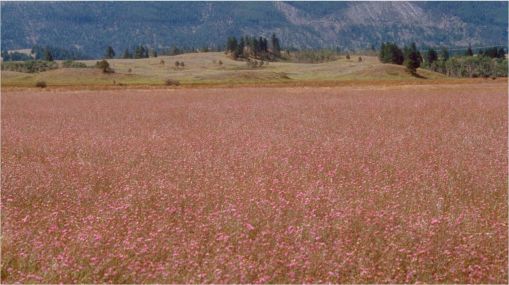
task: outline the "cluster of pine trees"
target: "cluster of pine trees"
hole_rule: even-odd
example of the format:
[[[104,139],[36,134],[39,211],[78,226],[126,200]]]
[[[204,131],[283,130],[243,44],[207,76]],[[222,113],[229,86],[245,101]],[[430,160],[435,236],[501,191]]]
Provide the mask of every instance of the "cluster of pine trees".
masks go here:
[[[186,52],[186,50],[184,49],[179,48],[175,46],[170,47],[172,48],[166,48],[161,50],[160,53],[161,55],[172,56],[182,54]]]
[[[1,57],[4,62],[11,61],[26,61],[41,60],[50,62],[56,60],[81,60],[92,59],[76,49],[67,49],[56,47],[35,45],[31,50],[31,54],[27,54],[18,52],[10,52],[6,50],[1,50]],[[151,49],[143,45],[139,45],[132,48],[133,49],[126,48],[121,55],[116,53],[114,49],[109,45],[106,49],[103,58],[107,59],[120,58],[128,59],[133,58],[137,59],[139,58],[158,57],[158,51],[154,49]],[[173,46],[172,48],[162,49],[161,52],[162,55],[176,55],[188,52],[197,52],[198,50],[191,48],[183,48],[183,49]],[[204,50],[209,50],[208,48],[204,48]]]
[[[491,58],[493,58],[504,59],[506,55],[505,51],[502,47],[496,48],[498,47],[491,47],[493,48],[488,48],[484,50],[482,49],[479,50],[478,55],[481,56],[485,56]]]
[[[384,63],[391,63],[400,65],[404,64],[407,69],[411,74],[415,75],[417,68],[419,68],[423,60],[421,53],[418,50],[415,43],[413,43],[409,46],[405,46],[402,51],[395,43],[386,42],[388,43],[382,43],[380,48],[379,57],[380,61]]]
[[[476,55],[470,46],[469,46],[463,55],[459,55],[450,57],[447,49],[443,49],[439,56],[433,48],[431,48],[427,51],[423,67],[431,70],[455,77],[506,77],[508,74],[507,65],[508,61],[505,57],[505,50],[502,48],[492,47],[484,50],[480,49]]]
[[[477,55],[480,56],[485,56],[491,58],[498,58],[502,59],[505,58],[506,53],[504,48],[500,47],[488,47],[490,48],[483,49],[479,49]],[[472,49],[471,45],[469,45],[466,51],[465,50],[464,56],[474,56],[474,52]]]
[[[180,48],[173,46],[170,48],[165,48],[157,50],[158,49],[152,49],[142,45],[133,48],[132,53],[129,48],[125,49],[121,57],[125,59],[132,58],[136,59],[141,58],[158,57],[158,55],[162,55],[169,56],[177,55],[185,53],[198,52],[198,50],[193,48]],[[115,54],[114,50],[110,47],[108,47],[105,54],[105,58],[114,58]],[[212,50],[208,48],[204,48],[200,51],[206,52]]]
[[[403,52],[402,51],[397,45],[393,43],[388,42],[386,43],[382,43],[380,49],[379,54],[379,58],[382,63],[388,63],[397,64],[399,65],[403,64],[404,58]]]
[[[409,72],[416,76],[416,69],[421,67],[445,74],[449,76],[460,77],[494,77],[507,76],[507,62],[505,50],[501,48],[494,47],[481,50],[475,55],[470,45],[463,55],[450,56],[448,49],[444,48],[439,52],[430,47],[423,57],[414,43],[401,49],[395,43],[382,43],[379,53],[379,58],[382,63],[391,63],[405,66]]]
[[[129,49],[130,48],[126,48],[123,53],[122,58],[127,59],[132,58],[136,59],[153,57],[157,57],[158,55],[156,50],[147,48],[143,45],[140,45],[133,48],[133,52],[131,53]],[[108,47],[106,51],[105,58],[113,58],[115,55],[114,50],[110,47]]]
[[[32,47],[31,53],[36,60],[44,60],[48,61],[59,60],[78,60],[91,59],[87,56],[80,51],[76,49],[67,49],[56,47],[51,46],[47,46],[43,47],[38,45]]]
[[[280,45],[280,41],[274,33],[269,40],[263,37],[250,37],[248,36],[242,37],[238,41],[236,37],[228,37],[226,45],[226,52],[230,54],[232,58],[236,59],[239,58],[249,58],[251,57],[263,60],[273,60],[277,57],[280,57],[281,49]]]

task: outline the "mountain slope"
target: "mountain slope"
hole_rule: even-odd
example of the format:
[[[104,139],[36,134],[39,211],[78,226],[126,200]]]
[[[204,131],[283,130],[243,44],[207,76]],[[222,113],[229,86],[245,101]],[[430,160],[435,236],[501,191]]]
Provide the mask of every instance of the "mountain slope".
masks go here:
[[[111,45],[119,52],[129,46],[144,44],[156,48],[168,47],[172,45],[194,47],[221,47],[227,36],[234,35],[238,36],[246,34],[268,36],[274,32],[282,39],[283,45],[305,48],[334,47],[349,49],[367,48],[383,41],[395,41],[402,44],[414,41],[421,46],[445,45],[449,46],[484,45],[507,45],[507,2],[272,2],[18,2],[1,2],[2,27],[2,49],[28,48],[36,44],[79,48],[92,55],[101,55],[107,45]]]

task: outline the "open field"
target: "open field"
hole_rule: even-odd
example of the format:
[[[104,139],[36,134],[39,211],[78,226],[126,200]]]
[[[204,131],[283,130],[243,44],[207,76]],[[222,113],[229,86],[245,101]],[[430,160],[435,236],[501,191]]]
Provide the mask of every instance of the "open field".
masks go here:
[[[33,87],[37,81],[46,81],[49,86],[108,86],[116,84],[129,85],[164,85],[165,79],[172,79],[180,81],[183,85],[221,85],[254,83],[271,84],[277,83],[290,85],[296,83],[321,83],[341,82],[354,80],[369,81],[377,80],[392,81],[421,82],[428,80],[451,80],[441,74],[422,69],[418,73],[426,79],[414,78],[408,74],[403,66],[385,64],[381,64],[377,58],[372,56],[362,56],[363,62],[357,62],[357,56],[352,56],[349,61],[344,57],[336,61],[313,64],[306,63],[272,62],[260,68],[249,68],[245,62],[232,60],[222,52],[211,52],[209,53],[195,53],[144,59],[116,59],[108,60],[115,71],[113,74],[103,74],[100,70],[93,68],[64,68],[34,74],[6,71],[2,71],[2,86],[16,86]],[[186,67],[180,68],[175,68],[175,61],[184,62]],[[96,60],[80,61],[85,63],[89,66],[95,66]],[[223,64],[217,64],[220,60]]]
[[[415,283],[508,283],[507,82],[493,82],[482,84],[441,85],[274,88],[235,88],[81,91],[63,90],[3,91],[2,96],[2,282],[45,283],[155,283],[326,283]],[[120,62],[114,67],[120,71],[124,68]]]

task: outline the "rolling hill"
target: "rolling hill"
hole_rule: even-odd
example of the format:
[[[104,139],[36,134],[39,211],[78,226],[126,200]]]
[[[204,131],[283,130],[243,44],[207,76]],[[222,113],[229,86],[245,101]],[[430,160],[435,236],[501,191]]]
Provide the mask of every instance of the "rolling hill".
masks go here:
[[[116,73],[106,74],[94,67],[96,60],[89,60],[79,61],[86,64],[89,68],[60,68],[38,73],[24,73],[9,71],[2,71],[2,87],[33,87],[37,81],[44,81],[50,86],[160,86],[164,85],[166,79],[176,80],[185,86],[234,85],[252,84],[265,85],[277,84],[292,85],[338,85],[350,83],[354,81],[361,83],[372,82],[382,82],[386,85],[399,82],[410,83],[438,80],[455,81],[441,74],[422,69],[418,71],[422,78],[415,78],[408,73],[402,65],[381,64],[376,56],[362,56],[363,60],[341,58],[334,61],[313,64],[305,63],[279,62],[272,62],[256,68],[249,67],[244,61],[235,61],[221,52],[209,52],[207,53],[193,53],[174,56],[161,56],[156,58],[136,59],[112,59],[108,61]],[[174,61],[185,62],[185,67],[175,67]],[[62,61],[57,61],[60,66]]]
[[[125,48],[140,44],[155,48],[162,48],[174,45],[181,47],[221,47],[228,36],[254,35],[267,36],[276,32],[285,47],[312,48],[340,48],[344,50],[366,49],[383,41],[393,41],[402,44],[414,41],[420,46],[435,46],[464,47],[470,44],[474,46],[507,45],[508,2],[270,2],[17,2],[1,1],[2,28],[1,35],[3,49],[18,49],[29,48],[34,45],[50,45],[60,47],[74,47],[92,56],[101,56],[106,46],[111,45],[120,53]]]

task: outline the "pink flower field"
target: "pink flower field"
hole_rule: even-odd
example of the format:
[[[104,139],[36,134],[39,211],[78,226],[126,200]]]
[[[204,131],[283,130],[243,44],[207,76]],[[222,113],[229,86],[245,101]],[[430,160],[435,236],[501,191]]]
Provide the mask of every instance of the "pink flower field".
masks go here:
[[[446,85],[271,88],[219,88],[87,91],[59,90],[8,90],[2,92],[1,179],[2,283],[434,283],[508,283],[508,110],[507,82],[491,81],[487,83]]]

